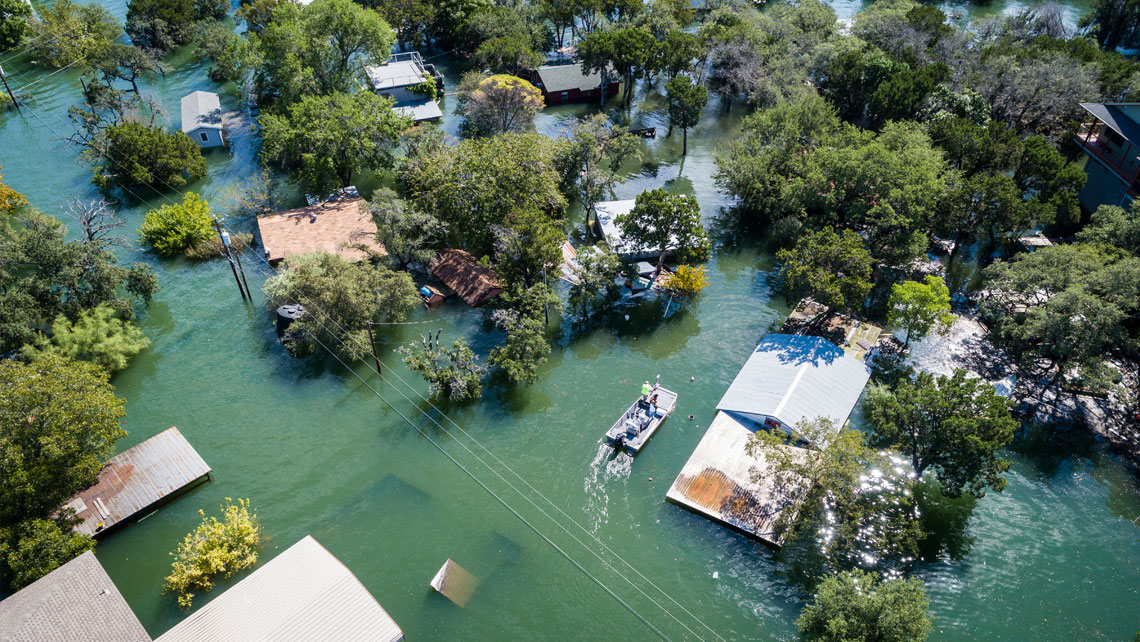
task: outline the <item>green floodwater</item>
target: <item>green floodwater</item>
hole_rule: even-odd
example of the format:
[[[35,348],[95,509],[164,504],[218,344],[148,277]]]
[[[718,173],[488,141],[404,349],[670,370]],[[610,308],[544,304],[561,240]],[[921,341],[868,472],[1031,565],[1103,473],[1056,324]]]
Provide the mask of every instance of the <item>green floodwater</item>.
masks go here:
[[[689,156],[680,167],[680,136],[647,142],[645,158],[618,189],[620,199],[661,184],[696,195],[716,241],[708,291],[695,306],[665,319],[657,302],[619,311],[584,328],[564,321],[537,385],[520,390],[492,377],[481,402],[463,407],[441,406],[463,433],[419,399],[424,384],[402,366],[392,351],[425,328],[443,328],[445,337],[466,336],[482,355],[498,340],[479,312],[456,302],[411,317],[431,324],[398,327],[381,335],[386,383],[357,363],[354,373],[325,359],[293,360],[276,343],[268,314],[240,301],[225,262],[160,261],[139,249],[121,252],[124,260],[146,260],[157,269],[163,290],[140,318],[152,346],[113,382],[127,402],[125,449],[175,424],[214,470],[214,479],[100,542],[97,555],[150,634],[159,635],[184,617],[170,596],[160,595],[170,549],[225,497],[251,497],[267,535],[261,562],[310,533],[350,568],[413,640],[646,640],[656,635],[617,600],[640,614],[669,639],[790,640],[804,597],[772,550],[664,502],[664,494],[714,415],[713,407],[763,332],[788,311],[767,283],[772,260],[761,235],[740,231],[713,181],[713,151],[739,132],[740,106],[727,115],[714,103],[690,137]],[[1140,497],[1132,474],[1088,436],[1059,433],[1026,435],[1009,454],[1014,462],[1007,491],[981,499],[971,513],[946,516],[969,524],[940,557],[916,570],[929,590],[936,640],[1126,640],[1140,630]],[[59,216],[69,196],[95,197],[88,170],[57,137],[71,131],[65,109],[80,98],[78,75],[70,70],[51,76],[6,53],[0,59],[17,88],[38,81],[31,109],[0,115],[0,160],[6,180],[44,211]],[[599,446],[599,438],[637,393],[640,382],[657,375],[680,394],[678,409],[635,462]],[[210,176],[190,187],[214,201],[252,170],[253,137],[236,130],[231,150],[208,152]],[[162,98],[173,126],[180,96],[196,89],[214,89],[202,64],[181,56],[172,72],[148,87]],[[458,609],[428,588],[429,579],[449,556],[482,580],[467,608]],[[631,124],[664,126],[663,102],[653,92],[631,115]],[[617,597],[608,594],[472,480],[481,481]],[[120,209],[130,231],[138,228],[144,210],[166,201],[152,192]],[[590,107],[548,109],[537,123],[549,135]],[[367,388],[375,388],[471,474],[464,473]],[[117,17],[125,16],[125,2],[105,0]],[[233,90],[224,89],[223,108],[237,107]],[[202,605],[240,576],[196,600]],[[453,132],[457,123],[448,113],[442,126]],[[1003,11],[997,4],[976,11]]]

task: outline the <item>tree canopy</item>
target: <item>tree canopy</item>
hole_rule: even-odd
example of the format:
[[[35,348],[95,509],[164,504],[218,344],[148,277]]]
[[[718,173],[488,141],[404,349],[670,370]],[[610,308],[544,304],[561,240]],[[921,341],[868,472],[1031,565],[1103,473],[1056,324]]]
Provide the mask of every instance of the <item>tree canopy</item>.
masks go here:
[[[950,311],[950,291],[939,276],[926,276],[923,282],[909,281],[892,285],[890,297],[888,303],[889,309],[887,319],[888,324],[905,330],[904,348],[909,345],[911,339],[926,336],[932,329],[939,328],[947,331],[953,323],[954,318]]]
[[[877,573],[853,569],[825,578],[818,587],[812,602],[805,607],[796,624],[803,639],[819,642],[923,642],[933,629],[926,612],[929,604],[922,582],[916,579],[895,579],[883,581]]]
[[[468,135],[489,136],[509,132],[525,132],[533,129],[534,116],[545,106],[541,91],[525,80],[512,75],[502,74],[485,77],[478,74],[472,77],[465,76],[459,90],[460,105],[456,112],[464,117],[463,129]]]
[[[850,230],[843,230],[838,234],[829,227],[818,231],[806,231],[792,248],[779,250],[776,255],[780,265],[780,271],[789,300],[808,295],[835,311],[851,311],[861,308],[872,287],[871,278],[873,267],[873,259],[858,235]]]
[[[203,178],[208,171],[199,146],[181,131],[169,132],[160,127],[147,125],[132,121],[106,127],[94,142],[82,154],[88,160],[95,163],[93,183],[106,190],[121,186],[128,188],[141,185],[164,189],[181,187],[191,180]]]
[[[694,82],[688,75],[678,75],[666,84],[669,101],[670,134],[674,126],[682,129],[684,139],[682,155],[687,154],[687,131],[699,122],[702,111],[708,100],[708,92],[703,86]]]
[[[20,45],[30,30],[28,19],[33,14],[31,5],[21,0],[0,0],[0,51],[6,51]]]
[[[621,229],[622,236],[627,242],[655,251],[658,255],[656,271],[660,272],[667,254],[674,251],[690,259],[700,261],[707,260],[711,245],[700,218],[699,206],[694,196],[670,193],[658,188],[643,192],[637,196],[634,207],[629,213],[618,216],[615,222]]]

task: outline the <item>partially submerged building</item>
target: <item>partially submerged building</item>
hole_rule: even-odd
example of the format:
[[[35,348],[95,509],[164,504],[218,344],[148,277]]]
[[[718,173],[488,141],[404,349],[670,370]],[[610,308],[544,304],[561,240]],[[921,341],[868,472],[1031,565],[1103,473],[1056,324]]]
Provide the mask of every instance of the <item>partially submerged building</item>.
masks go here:
[[[196,91],[181,98],[181,130],[203,148],[208,148],[220,146],[225,142],[223,137],[224,125],[218,94],[212,92]]]
[[[636,204],[636,199],[600,202],[595,204],[596,220],[596,226],[598,233],[602,236],[610,250],[618,256],[623,261],[637,261],[651,259],[655,261],[658,257],[658,248],[653,248],[642,245],[626,238],[617,222],[618,217],[632,212]],[[667,250],[666,257],[671,256],[675,251]]]
[[[1140,193],[1140,132],[1140,103],[1080,103],[1092,122],[1083,123],[1073,139],[1085,152],[1085,171],[1088,178],[1079,198],[1081,205],[1090,212],[1103,204],[1116,205],[1127,207]]]
[[[334,199],[260,218],[257,221],[266,260],[274,264],[289,256],[315,252],[328,252],[337,254],[351,262],[364,260],[372,256],[383,256],[387,252],[376,239],[376,226],[364,200],[357,198]]]
[[[603,94],[607,98],[618,94],[619,82],[606,78],[596,71],[587,72],[579,61],[563,64],[553,64],[540,67],[530,73],[530,81],[542,92],[546,106],[568,103],[593,101],[600,102],[603,98]]]
[[[442,116],[437,99],[432,95],[442,95],[444,86],[444,76],[431,64],[425,64],[419,52],[406,52],[393,55],[388,62],[381,65],[365,67],[365,71],[374,92],[383,97],[391,98],[395,103],[394,110],[411,117],[417,122],[437,120]],[[426,83],[433,85],[434,91],[426,90]]]
[[[211,472],[209,467],[176,427],[172,427],[111,458],[102,469],[95,484],[71,497],[63,508],[73,510],[80,521],[73,529],[77,532],[97,537],[105,534],[123,523],[140,516],[175,495],[208,480]]]
[[[502,292],[502,287],[498,280],[497,274],[493,268],[480,266],[474,257],[468,252],[458,249],[445,249],[439,253],[436,260],[431,267],[431,273],[448,288],[453,291],[469,305],[477,308]]]
[[[228,642],[232,641],[335,640],[339,642],[399,642],[405,638],[399,626],[346,566],[311,536],[307,536],[217,596],[155,640],[159,642]],[[92,552],[85,552],[0,603],[0,642],[153,642]]]

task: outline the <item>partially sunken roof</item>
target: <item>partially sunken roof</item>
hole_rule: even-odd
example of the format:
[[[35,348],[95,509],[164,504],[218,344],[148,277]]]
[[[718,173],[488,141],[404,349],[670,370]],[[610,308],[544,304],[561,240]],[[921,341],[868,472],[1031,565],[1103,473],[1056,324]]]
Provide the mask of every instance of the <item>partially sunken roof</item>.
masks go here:
[[[843,350],[826,339],[805,335],[769,334],[762,339],[717,405],[718,410],[774,417],[792,428],[801,420],[811,420],[821,416],[830,418],[837,429],[845,423],[857,402],[869,378],[869,372],[861,361],[845,355]]]
[[[469,305],[477,307],[502,292],[502,288],[498,281],[496,272],[491,268],[479,266],[471,254],[461,249],[447,249],[440,252],[436,261],[431,268],[432,274],[460,296]]]
[[[376,239],[376,226],[362,198],[347,198],[321,202],[315,205],[295,209],[258,219],[258,226],[268,262],[275,263],[289,256],[321,251],[335,253],[352,262],[365,260],[370,254],[356,246],[362,246],[379,256],[387,253]]]
[[[92,552],[88,551],[64,564],[0,603],[0,642],[150,642],[150,638]]]
[[[547,92],[558,92],[574,90],[589,91],[596,89],[601,86],[601,75],[596,71],[588,73],[583,72],[583,64],[554,65],[540,67],[537,71],[540,81]]]
[[[223,128],[220,102],[217,93],[197,91],[181,98],[181,112],[182,132],[190,133],[198,129],[214,129],[219,130]]]
[[[615,201],[604,201],[595,204],[596,220],[601,233],[610,249],[620,257],[626,260],[637,260],[651,258],[656,259],[658,255],[657,249],[640,244],[625,238],[620,227],[617,222],[618,217],[631,213],[637,204],[635,199]],[[673,250],[667,250],[666,256],[673,254]],[[675,237],[671,240],[676,243]]]
[[[404,637],[400,628],[350,570],[311,536],[306,536],[159,637],[155,642],[218,642],[235,640],[266,642],[285,642],[307,640],[334,640],[338,642],[399,642]]]
[[[93,536],[110,529],[121,522],[127,520],[209,474],[210,468],[184,437],[176,427],[172,427],[111,458],[103,467],[94,485],[72,496],[64,507],[74,509],[81,522],[74,527],[74,531]]]
[[[746,446],[752,434],[759,426],[725,412],[719,412],[667,493],[666,498],[670,501],[747,534],[777,546],[783,544],[783,537],[774,533],[774,526],[782,511],[795,509],[806,487],[797,483],[782,486],[764,474],[769,463],[763,453],[749,454]],[[808,457],[808,450],[782,445],[799,457]]]

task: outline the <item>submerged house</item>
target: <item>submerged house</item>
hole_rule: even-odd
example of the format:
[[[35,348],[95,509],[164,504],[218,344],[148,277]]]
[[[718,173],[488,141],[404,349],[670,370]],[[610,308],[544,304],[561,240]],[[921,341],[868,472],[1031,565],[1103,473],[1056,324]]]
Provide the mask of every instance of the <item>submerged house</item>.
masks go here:
[[[181,98],[181,130],[203,148],[210,148],[224,145],[223,131],[224,127],[219,98],[216,93],[201,91],[196,91]]]
[[[502,287],[498,280],[497,274],[493,268],[480,266],[474,257],[468,252],[458,249],[445,249],[439,253],[436,260],[431,267],[431,273],[446,286],[457,294],[470,306],[478,307],[502,292]]]
[[[620,227],[617,223],[618,217],[630,213],[636,205],[636,199],[600,202],[595,204],[597,233],[602,236],[610,250],[623,261],[657,260],[659,248],[645,246],[625,238]],[[666,250],[666,257],[673,255],[674,250]]]
[[[376,239],[376,226],[364,200],[358,197],[331,199],[258,219],[257,221],[266,260],[273,265],[290,256],[314,252],[328,252],[336,254],[351,262],[361,261],[373,256],[383,256],[387,252]]]
[[[444,85],[444,76],[431,64],[425,64],[419,52],[397,53],[387,62],[382,65],[365,67],[365,71],[374,92],[395,101],[395,110],[411,117],[417,122],[438,120],[442,115],[437,99],[432,98],[431,93],[442,94]],[[425,82],[434,86],[435,92],[425,91]]]
[[[1082,148],[1086,155],[1084,168],[1088,178],[1079,198],[1081,205],[1090,212],[1103,204],[1117,205],[1127,207],[1140,193],[1140,103],[1080,103],[1091,120],[1081,125],[1073,140]]]
[[[576,63],[547,65],[532,71],[529,80],[542,92],[546,106],[576,102],[601,101],[604,93],[606,98],[616,95],[619,89],[619,83],[602,77],[597,71],[586,72],[582,64]]]
[[[401,629],[350,570],[311,536],[307,536],[249,574],[210,601],[153,641],[158,642],[227,642],[233,640],[336,640],[342,642],[399,642],[405,638]],[[8,642],[148,642],[152,640],[92,552],[86,552],[0,602],[0,640]]]

